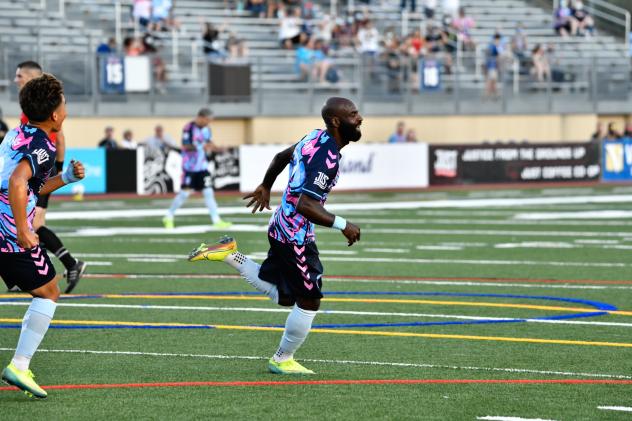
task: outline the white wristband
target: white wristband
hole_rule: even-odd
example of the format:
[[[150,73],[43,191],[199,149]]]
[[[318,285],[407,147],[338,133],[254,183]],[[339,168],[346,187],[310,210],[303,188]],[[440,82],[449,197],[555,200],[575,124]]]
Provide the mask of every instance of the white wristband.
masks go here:
[[[343,230],[346,228],[347,222],[345,219],[339,216],[335,216],[335,219],[333,223],[332,228],[337,228],[335,229]]]

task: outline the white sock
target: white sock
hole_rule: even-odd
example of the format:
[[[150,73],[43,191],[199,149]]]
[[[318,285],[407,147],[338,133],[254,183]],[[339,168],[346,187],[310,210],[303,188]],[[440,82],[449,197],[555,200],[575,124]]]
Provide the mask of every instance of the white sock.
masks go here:
[[[15,354],[12,363],[20,370],[28,370],[30,361],[40,344],[48,329],[56,308],[56,303],[50,299],[34,298],[23,318],[22,327]]]
[[[174,217],[175,213],[185,202],[188,198],[190,194],[190,190],[185,190],[183,189],[177,194],[172,203],[171,206],[168,211],[167,216],[170,217]]]
[[[236,252],[226,257],[224,261],[229,265],[239,271],[239,272],[250,285],[270,298],[274,302],[278,304],[278,300],[279,296],[277,286],[259,278],[258,274],[261,266],[241,253],[242,252]]]
[[[210,217],[213,223],[218,223],[221,219],[219,214],[218,207],[216,201],[214,197],[214,191],[211,187],[206,187],[203,191],[205,202],[209,212]]]
[[[292,358],[294,354],[300,347],[308,336],[313,320],[317,313],[317,311],[304,310],[295,304],[286,321],[285,330],[278,349],[273,357],[276,362],[281,362]]]

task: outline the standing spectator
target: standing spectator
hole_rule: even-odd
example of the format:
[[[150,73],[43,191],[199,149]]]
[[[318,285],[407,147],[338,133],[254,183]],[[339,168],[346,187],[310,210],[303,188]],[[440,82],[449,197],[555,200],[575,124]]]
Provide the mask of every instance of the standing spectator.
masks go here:
[[[166,152],[170,149],[175,149],[175,142],[172,137],[168,134],[164,134],[164,129],[162,125],[156,125],[154,129],[154,135],[149,137],[143,142],[147,148],[158,150],[158,149]]]
[[[461,7],[458,12],[458,17],[453,20],[452,23],[453,28],[457,31],[458,40],[462,43],[464,49],[471,50],[471,51],[475,50],[475,45],[472,36],[472,30],[477,25],[472,17],[466,15],[465,8]]]
[[[615,141],[621,138],[621,134],[616,130],[615,123],[613,122],[609,122],[607,128],[606,136],[605,136],[603,140],[606,141]]]
[[[133,6],[133,10],[132,14],[134,21],[138,23],[142,30],[146,30],[150,24],[151,16],[151,10],[152,4],[151,0],[134,0]]]
[[[458,0],[443,0],[442,7],[443,12],[445,16],[450,16],[448,17],[453,18],[457,16],[458,11],[460,7],[460,1]]]
[[[486,95],[495,99],[498,96],[497,83],[499,76],[499,70],[500,58],[502,51],[501,41],[502,37],[500,33],[496,33],[493,38],[493,40],[488,47],[486,57]]]
[[[359,45],[359,52],[366,56],[374,57],[378,53],[379,49],[379,42],[380,38],[378,30],[374,26],[372,20],[366,20],[359,30],[358,29],[357,37]]]
[[[396,131],[389,137],[388,142],[389,143],[402,143],[406,141],[405,127],[405,123],[403,121],[399,121],[396,127]]]
[[[559,0],[559,6],[554,12],[554,28],[556,33],[563,37],[566,37],[570,35],[575,35],[577,31],[577,22],[572,16],[572,12],[568,5],[568,0]]]
[[[202,192],[214,227],[219,228],[226,228],[233,224],[221,220],[214,194],[211,175],[208,170],[209,163],[208,156],[213,152],[223,151],[213,143],[211,131],[209,125],[213,118],[212,112],[207,108],[201,108],[194,120],[184,126],[182,134],[182,162],[183,176],[182,189],[175,197],[163,220],[165,228],[174,229],[174,217],[176,212],[186,201],[190,195],[192,190]]]
[[[166,94],[167,74],[167,70],[165,62],[159,54],[156,46],[154,37],[148,33],[144,35],[142,42],[142,49],[144,54],[150,55],[152,65],[154,74],[154,80],[156,83],[156,89],[161,94]]]
[[[598,121],[597,123],[595,132],[591,135],[591,142],[596,142],[600,141],[605,137],[605,133],[602,121]]]
[[[121,141],[120,148],[123,149],[137,149],[138,145],[136,141],[133,140],[133,135],[132,130],[128,129],[123,132],[123,138]]]
[[[140,56],[143,52],[143,45],[141,41],[137,38],[131,37],[126,37],[123,42],[123,46],[124,52],[126,56]]]
[[[152,16],[151,14],[153,30],[159,31],[160,30],[168,30],[170,25],[170,17],[172,6],[172,0],[152,0]]]
[[[288,49],[292,49],[300,43],[301,39],[301,11],[298,7],[291,10],[290,14],[280,17],[279,30],[279,40],[282,47]]]
[[[549,62],[546,51],[543,45],[537,44],[532,51],[532,59],[533,65],[532,72],[538,82],[543,82],[550,79],[551,73],[550,63]]]
[[[383,57],[386,65],[388,81],[388,93],[399,93],[401,88],[402,70],[402,54],[400,50],[400,45],[397,37],[392,37],[388,42],[384,52]]]
[[[1,144],[6,134],[8,133],[9,129],[6,123],[3,119],[3,115],[1,107],[0,109],[0,144]]]
[[[594,30],[594,21],[587,11],[584,7],[582,0],[575,0],[571,8],[571,14],[576,23],[577,35],[589,36],[593,34]]]
[[[109,126],[108,125],[105,129],[105,136],[98,144],[99,147],[102,147],[106,149],[117,149],[118,145],[116,141],[113,137],[113,133],[114,131],[113,127]]]
[[[423,8],[424,14],[427,19],[433,19],[435,15],[435,11],[437,7],[437,0],[424,0],[423,4]]]
[[[226,45],[228,53],[227,61],[231,63],[247,63],[249,58],[249,50],[244,39],[240,39],[233,35],[231,35],[227,41]]]
[[[521,21],[517,26],[514,34],[512,38],[512,51],[515,57],[521,62],[525,60],[528,50],[528,41],[527,36],[524,30],[524,26]]]
[[[413,13],[416,11],[416,0],[410,0],[410,11]],[[409,0],[401,0],[400,5],[400,9],[402,12],[406,9],[407,3]]]
[[[415,143],[418,141],[415,130],[413,129],[409,129],[406,133],[406,137],[405,141],[408,143]]]
[[[224,24],[217,29],[210,21],[203,24],[202,42],[203,40],[203,53],[211,60],[216,60],[225,58],[226,54],[219,40],[220,34],[225,31]]]

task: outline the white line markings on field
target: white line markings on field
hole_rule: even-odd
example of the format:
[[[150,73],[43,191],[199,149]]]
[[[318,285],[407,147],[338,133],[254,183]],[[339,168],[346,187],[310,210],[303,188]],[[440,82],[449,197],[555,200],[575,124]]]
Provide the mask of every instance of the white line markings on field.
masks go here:
[[[86,261],[85,263],[90,266],[112,266],[112,262],[106,261]]]
[[[498,372],[525,374],[532,374],[556,376],[601,378],[612,379],[622,379],[627,380],[632,379],[632,376],[615,374],[589,373],[511,368],[486,367],[441,365],[435,364],[368,361],[346,360],[318,359],[313,359],[301,358],[301,361],[308,362],[348,365],[383,366],[411,368],[419,368],[473,371]],[[63,349],[38,349],[38,352],[102,355],[144,356],[165,357],[198,358],[203,359],[230,359],[253,360],[268,360],[270,356],[248,356],[226,355],[195,354],[179,353],[166,353],[131,351],[91,350]],[[15,348],[0,348],[0,351],[15,352]]]
[[[364,250],[365,252],[374,253],[388,253],[399,254],[410,253],[411,249],[391,248],[365,248]]]
[[[179,261],[182,259],[168,258],[153,258],[148,257],[144,258],[129,258],[126,260],[130,262],[147,263],[174,263]]]
[[[553,420],[537,418],[524,418],[518,417],[496,416],[486,416],[484,417],[477,417],[477,420],[501,421],[555,421]]]
[[[383,312],[350,311],[338,310],[322,310],[318,313],[325,315],[350,315],[369,316],[392,317],[420,317],[446,319],[469,320],[474,320],[521,321],[532,323],[575,325],[585,325],[617,327],[623,327],[627,328],[632,327],[632,323],[606,322],[566,320],[526,319],[522,318],[474,316],[419,313]],[[61,307],[78,308],[106,308],[129,309],[152,310],[173,310],[216,311],[229,311],[263,313],[289,313],[290,310],[274,308],[250,307],[227,307],[205,306],[178,306],[156,305],[145,304],[137,305],[90,303],[66,303],[62,302],[57,305]],[[0,301],[0,306],[29,306],[30,302],[4,302]]]
[[[632,211],[622,210],[597,210],[593,211],[584,211],[576,212],[578,211],[558,212],[539,212],[519,213],[514,216],[515,219],[524,220],[552,220],[575,219],[606,219],[610,220],[617,219],[632,218]]]
[[[403,263],[418,264],[422,265],[427,264],[447,264],[451,265],[455,264],[474,265],[492,265],[535,266],[576,267],[613,268],[625,268],[632,267],[632,263],[606,262],[575,262],[553,261],[517,260],[486,260],[464,259],[432,259],[398,258],[362,257],[348,257],[324,256],[320,259],[324,261],[349,262],[356,262],[380,264],[385,263],[399,264]],[[112,253],[78,253],[77,256],[91,258],[150,259],[175,259],[184,261],[186,256],[178,254],[146,254]],[[253,258],[260,258],[268,255],[263,253],[255,253],[247,256]]]
[[[621,411],[624,412],[632,412],[632,407],[614,406],[599,406],[596,408],[603,410]]]
[[[572,196],[495,199],[462,199],[423,201],[394,202],[388,201],[380,202],[328,204],[328,209],[332,211],[349,210],[365,210],[443,208],[486,208],[494,206],[511,206],[511,207],[540,205],[600,203],[632,203],[632,195],[591,195],[587,196]],[[47,213],[48,220],[83,220],[90,219],[105,220],[119,218],[164,217],[164,209],[124,209],[123,210],[52,212]],[[201,208],[184,208],[179,210],[178,215],[208,215],[208,209],[200,207]],[[244,206],[222,207],[223,214],[248,214],[252,211]]]

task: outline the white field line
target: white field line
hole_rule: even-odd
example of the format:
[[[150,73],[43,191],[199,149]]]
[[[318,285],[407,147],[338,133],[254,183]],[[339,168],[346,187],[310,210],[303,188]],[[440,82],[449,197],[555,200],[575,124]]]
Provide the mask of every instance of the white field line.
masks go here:
[[[500,321],[523,320],[530,323],[561,324],[568,325],[585,325],[617,327],[632,327],[632,323],[605,322],[566,320],[553,320],[531,319],[504,317],[495,317],[439,314],[417,313],[381,312],[351,311],[337,310],[320,310],[318,314],[329,315],[349,315],[368,316],[391,317],[421,317],[445,319],[472,320],[496,320]],[[289,313],[290,310],[274,308],[197,306],[174,306],[142,304],[138,305],[111,304],[91,303],[63,303],[58,303],[59,307],[80,308],[104,308],[127,309],[154,310],[162,310],[225,311],[229,312],[233,311],[242,312],[265,313]],[[30,302],[4,302],[0,301],[0,306],[29,306]]]
[[[322,256],[321,261],[351,262],[374,263],[390,263],[397,264],[401,263],[420,264],[454,264],[477,265],[499,265],[540,266],[573,267],[622,268],[632,267],[632,263],[606,262],[574,262],[552,261],[507,260],[485,260],[463,259],[431,259],[397,258],[361,257],[338,257]],[[151,259],[176,259],[185,261],[186,256],[177,254],[147,254],[113,253],[77,253],[76,255],[80,257],[90,258]],[[263,253],[249,255],[250,258],[259,258],[268,254]]]
[[[411,251],[410,249],[392,248],[368,248],[364,249],[365,252],[374,253],[384,253],[401,254],[410,253]]]
[[[510,368],[487,367],[442,365],[421,363],[411,363],[368,361],[346,360],[318,359],[311,359],[301,358],[301,361],[308,362],[348,365],[381,366],[412,368],[439,369],[465,371],[503,372],[521,374],[532,374],[556,376],[600,378],[613,379],[632,379],[632,376],[626,375],[594,373],[573,372]],[[131,351],[89,350],[65,349],[38,349],[38,352],[102,355],[143,356],[212,359],[268,360],[270,356],[248,356],[226,355],[198,354],[176,353],[166,353]],[[15,348],[7,348],[1,347],[0,351],[15,352]]]
[[[483,417],[477,417],[477,420],[501,421],[556,421],[554,420],[545,419],[537,418],[523,418],[519,417],[497,416],[485,416]]]
[[[632,407],[614,406],[599,406],[596,408],[603,410],[621,411],[624,412],[632,412]]]
[[[436,208],[485,208],[497,206],[509,206],[513,207],[538,205],[604,203],[632,203],[632,195],[590,195],[588,196],[573,196],[496,199],[469,199],[397,202],[377,202],[333,204],[326,206],[331,211],[356,210],[411,209]],[[47,220],[85,220],[89,219],[106,220],[118,218],[164,217],[165,209],[123,209],[125,210],[79,211],[48,212]],[[252,211],[244,206],[222,207],[223,214],[248,214]],[[178,215],[207,215],[209,211],[205,208],[186,208],[178,210]]]
[[[537,221],[552,220],[575,219],[609,219],[607,220],[632,218],[632,211],[624,210],[596,210],[594,211],[583,211],[553,212],[528,212],[516,214],[513,218],[520,220],[532,220]]]

